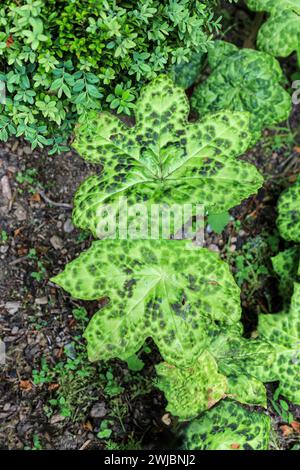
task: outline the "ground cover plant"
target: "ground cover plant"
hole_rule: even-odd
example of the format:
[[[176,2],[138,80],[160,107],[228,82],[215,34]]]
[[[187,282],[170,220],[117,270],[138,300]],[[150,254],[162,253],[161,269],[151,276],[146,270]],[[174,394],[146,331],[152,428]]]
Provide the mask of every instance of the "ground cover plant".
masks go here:
[[[131,2],[9,0],[1,5],[0,59],[7,100],[0,104],[0,217],[0,293],[0,323],[1,421],[0,440],[2,448],[32,450],[53,449],[76,449],[137,450],[141,449],[226,450],[297,450],[300,443],[299,348],[300,336],[299,231],[300,175],[299,110],[293,96],[292,82],[298,71],[295,59],[298,49],[297,24],[288,20],[298,15],[297,2],[273,1],[220,2],[179,0]],[[187,204],[193,208],[178,220],[172,219],[165,233],[160,214]],[[270,37],[279,29],[288,48],[269,47]],[[158,223],[154,234],[153,221],[140,217],[158,207]],[[129,216],[125,226],[118,222],[126,206]],[[202,230],[201,244],[193,227]]]

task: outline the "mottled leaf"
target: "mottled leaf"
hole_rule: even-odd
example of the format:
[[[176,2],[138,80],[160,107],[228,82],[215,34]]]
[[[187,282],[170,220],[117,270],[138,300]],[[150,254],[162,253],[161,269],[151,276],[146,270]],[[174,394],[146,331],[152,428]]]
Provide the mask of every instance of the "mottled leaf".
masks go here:
[[[187,420],[195,417],[212,406],[224,396],[227,389],[227,378],[219,373],[216,362],[210,353],[205,351],[193,364],[190,368],[179,368],[166,363],[161,363],[155,367],[159,378],[156,382],[156,386],[163,391],[168,402],[167,410],[173,415],[179,417],[180,420]]]
[[[276,59],[265,53],[249,49],[239,49],[235,46],[221,41],[215,41],[214,46],[209,52],[209,62],[212,72],[208,79],[196,88],[191,101],[194,109],[202,116],[209,113],[227,109],[233,111],[247,111],[251,113],[250,128],[252,135],[252,144],[259,139],[262,130],[288,118],[291,111],[291,98],[281,85],[284,79],[280,66]]]
[[[189,62],[185,62],[178,64],[173,67],[170,74],[175,84],[183,88],[183,89],[187,89],[191,87],[199,77],[205,58],[205,53],[201,52],[199,53],[193,53]]]
[[[218,255],[206,249],[193,249],[186,241],[105,240],[92,243],[91,248],[67,265],[62,273],[52,279],[56,283],[69,292],[73,297],[88,300],[95,300],[109,296],[110,302],[104,308],[96,313],[84,333],[88,343],[88,354],[91,361],[118,357],[125,360],[140,349],[147,337],[152,337],[158,346],[165,360],[176,365],[191,363],[202,353],[208,342],[207,325],[215,320],[228,324],[238,321],[240,317],[239,289],[235,283],[227,265],[219,259]]]
[[[210,410],[206,412],[198,419],[192,421],[184,431],[184,449],[189,450],[264,450],[268,449],[270,436],[271,421],[269,417],[262,413],[249,411],[236,403],[226,400],[224,400]]]
[[[263,314],[259,315],[258,331],[262,339],[268,341],[275,347],[276,355],[270,367],[261,367],[260,378],[264,381],[279,381],[279,393],[294,403],[300,406],[300,284],[294,284],[294,290],[289,313],[284,312],[275,314]]]
[[[300,242],[300,179],[299,177],[295,184],[291,186],[281,194],[278,203],[278,212],[277,225],[280,233],[283,238],[287,240],[296,242]]]
[[[244,404],[266,406],[266,390],[263,384],[259,379],[261,367],[268,367],[272,362],[274,355],[274,348],[267,342],[262,340],[252,339],[247,339],[242,336],[243,330],[241,323],[238,323],[231,326],[210,329],[211,345],[207,348],[217,362],[219,371],[228,378],[228,384],[227,395]]]
[[[74,148],[87,160],[104,166],[103,173],[89,178],[81,185],[75,196],[73,217],[75,225],[92,231],[95,236],[99,236],[99,222],[101,218],[99,212],[104,204],[109,205],[119,213],[120,199],[126,197],[129,207],[139,202],[147,206],[154,204],[203,204],[208,212],[222,212],[238,204],[261,186],[263,178],[253,165],[237,159],[249,146],[249,117],[247,113],[225,111],[206,117],[200,122],[188,123],[189,105],[185,93],[168,78],[160,76],[144,88],[136,106],[136,125],[131,128],[126,127],[118,118],[106,113],[90,117],[85,124],[78,127]]]

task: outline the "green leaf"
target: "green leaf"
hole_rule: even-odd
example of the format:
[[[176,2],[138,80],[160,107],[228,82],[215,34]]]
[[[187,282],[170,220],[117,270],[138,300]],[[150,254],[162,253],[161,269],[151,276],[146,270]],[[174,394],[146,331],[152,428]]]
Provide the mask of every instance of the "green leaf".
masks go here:
[[[250,411],[235,403],[227,400],[221,402],[212,409],[204,413],[202,417],[191,422],[185,430],[184,435],[184,449],[189,450],[267,450],[269,446],[271,422],[269,417],[261,413]]]
[[[266,11],[270,13],[268,20],[263,24],[259,31],[257,42],[258,47],[272,55],[282,57],[286,57],[296,51],[298,55],[298,61],[300,64],[300,7],[299,0],[247,0],[247,4],[251,10],[260,11]]]
[[[294,290],[289,313],[263,314],[259,315],[258,331],[261,338],[267,341],[274,346],[276,353],[274,360],[270,367],[262,367],[260,373],[262,381],[280,381],[279,388],[279,393],[297,405],[300,405],[300,284],[295,283]]]
[[[216,40],[213,48],[209,50],[209,62],[212,72],[208,79],[196,88],[191,101],[194,109],[198,111],[201,116],[214,112],[228,109],[232,111],[246,111],[251,114],[250,125],[252,136],[252,143],[256,142],[260,137],[263,129],[287,119],[291,111],[291,97],[280,84],[285,80],[279,64],[276,59],[267,54],[250,49],[238,49],[235,45]]]
[[[268,342],[260,340],[249,340],[242,337],[243,328],[239,322],[232,325],[220,326],[211,325],[207,327],[210,340],[207,349],[199,358],[192,363],[185,366],[180,365],[176,367],[166,363],[158,364],[157,371],[159,378],[156,386],[165,392],[168,403],[168,411],[182,419],[190,419],[210,407],[221,398],[227,396],[245,404],[267,407],[266,389],[264,385],[256,376],[260,374],[260,367],[269,367],[274,359],[274,350]]]
[[[141,371],[144,367],[145,363],[135,354],[131,356],[126,360],[129,370],[134,371]]]
[[[249,375],[231,375],[227,377],[228,382],[227,395],[231,398],[243,404],[261,406],[267,409],[267,398],[266,389],[263,383],[259,380]]]
[[[284,305],[289,305],[290,301],[293,291],[294,282],[295,282],[298,270],[300,257],[300,252],[299,247],[291,247],[279,253],[275,256],[271,258],[273,267],[274,270],[279,277],[279,291],[284,301]]]
[[[187,420],[195,417],[212,406],[224,396],[227,389],[227,381],[225,377],[219,373],[216,362],[209,352],[205,351],[193,364],[190,368],[179,368],[166,363],[161,363],[155,367],[159,378],[156,382],[156,386],[163,391],[168,402],[167,410],[175,416],[178,416],[180,420]]]
[[[51,279],[75,297],[85,300],[94,300],[109,296],[110,302],[104,308],[95,314],[85,332],[85,337],[88,342],[88,354],[91,361],[106,360],[115,357],[125,360],[139,350],[148,337],[152,337],[159,348],[162,355],[167,362],[178,365],[191,363],[203,352],[209,341],[207,334],[208,326],[215,320],[229,325],[240,319],[239,289],[235,283],[227,265],[219,259],[218,255],[206,249],[188,249],[192,247],[187,241],[151,240],[104,240],[92,243],[91,248],[67,265],[62,273]]]
[[[295,184],[291,186],[281,194],[278,203],[278,212],[277,225],[280,233],[283,238],[287,240],[296,242],[300,242],[300,179],[299,177]]]
[[[230,215],[227,211],[222,213],[216,214],[209,214],[208,217],[208,223],[211,227],[213,231],[219,234],[221,234],[224,229],[230,220]]]
[[[199,76],[205,59],[205,55],[203,52],[197,53],[192,54],[191,58],[188,62],[184,62],[172,67],[171,76],[175,83],[177,85],[185,89],[190,88]]]
[[[81,186],[75,196],[73,217],[75,225],[82,228],[89,229],[98,237],[97,228],[101,216],[96,214],[104,204],[109,204],[117,208],[121,197],[126,197],[129,205],[142,202],[148,205],[155,203],[166,204],[203,204],[208,212],[223,212],[238,204],[261,186],[263,179],[254,166],[235,158],[247,149],[249,141],[247,113],[233,113],[226,111],[207,117],[200,123],[188,123],[189,105],[184,91],[174,85],[170,79],[160,76],[144,88],[136,105],[136,125],[132,128],[128,128],[117,118],[107,113],[90,116],[85,123],[77,128],[74,147],[86,160],[104,165],[103,175],[89,177]]]

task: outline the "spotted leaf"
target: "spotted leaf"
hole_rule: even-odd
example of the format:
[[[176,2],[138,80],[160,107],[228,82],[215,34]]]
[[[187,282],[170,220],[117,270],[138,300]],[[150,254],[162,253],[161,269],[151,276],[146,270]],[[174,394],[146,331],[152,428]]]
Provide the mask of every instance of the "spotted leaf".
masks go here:
[[[235,46],[222,41],[215,41],[214,46],[209,52],[209,62],[212,72],[208,79],[196,88],[191,100],[193,108],[202,116],[210,113],[227,109],[233,111],[247,111],[251,114],[250,125],[253,144],[260,138],[262,130],[288,118],[291,111],[291,97],[280,84],[285,80],[280,66],[276,59],[265,53],[249,49],[239,49]]]
[[[255,339],[247,339],[242,336],[243,330],[241,323],[237,323],[231,326],[210,329],[211,344],[209,345],[208,349],[217,362],[219,371],[228,378],[228,382],[227,395],[244,404],[266,406],[266,389],[261,380],[259,380],[261,367],[267,367],[271,365],[274,358],[275,351],[271,344],[266,341]]]
[[[268,449],[270,437],[271,421],[269,417],[262,413],[249,411],[236,403],[227,400],[223,400],[213,408],[205,413],[198,419],[192,421],[184,431],[184,449],[191,450],[264,450]]]
[[[278,212],[277,225],[280,233],[283,238],[287,240],[296,242],[300,242],[300,176],[294,185],[291,186],[281,194],[278,203]]]
[[[258,47],[272,55],[282,57],[286,57],[296,51],[298,55],[298,62],[300,63],[300,0],[247,0],[247,4],[251,10],[268,12],[270,16],[260,29],[258,35],[257,43]]]
[[[90,177],[81,185],[75,196],[73,216],[75,225],[84,229],[89,229],[99,238],[103,237],[103,232],[99,228],[102,218],[103,205],[107,206],[117,217],[123,204],[124,197],[129,208],[140,202],[147,207],[153,204],[169,205],[176,204],[203,204],[208,212],[223,212],[239,203],[262,186],[262,177],[253,165],[237,159],[249,146],[249,117],[247,113],[225,111],[205,117],[201,122],[188,123],[189,105],[184,91],[164,76],[160,76],[143,89],[136,106],[136,125],[131,128],[127,127],[116,117],[104,113],[92,117],[83,125],[78,127],[74,148],[87,160],[105,167],[102,174]]]
[[[155,367],[159,378],[156,382],[156,386],[163,391],[168,402],[167,410],[173,415],[179,417],[180,420],[187,420],[195,417],[212,406],[224,396],[227,389],[227,381],[226,377],[219,373],[216,362],[209,352],[205,350],[190,368],[181,368],[165,363],[161,363]]]
[[[294,291],[289,312],[285,312],[274,314],[263,314],[259,315],[258,332],[261,337],[272,344],[276,350],[276,355],[270,367],[261,367],[260,378],[264,381],[280,381],[279,388],[280,394],[284,396],[295,404],[300,405],[300,284],[294,284]]]
[[[190,363],[203,352],[208,342],[207,325],[216,320],[228,324],[238,321],[240,317],[239,289],[235,283],[227,265],[219,259],[218,255],[205,249],[187,249],[191,247],[186,241],[141,241],[105,240],[92,243],[91,248],[67,265],[62,273],[51,279],[70,293],[73,297],[86,300],[96,300],[108,296],[111,302],[95,314],[85,332],[85,337],[88,342],[88,354],[91,361],[116,357],[125,360],[139,350],[148,336],[153,338],[165,360],[172,364],[183,364]]]

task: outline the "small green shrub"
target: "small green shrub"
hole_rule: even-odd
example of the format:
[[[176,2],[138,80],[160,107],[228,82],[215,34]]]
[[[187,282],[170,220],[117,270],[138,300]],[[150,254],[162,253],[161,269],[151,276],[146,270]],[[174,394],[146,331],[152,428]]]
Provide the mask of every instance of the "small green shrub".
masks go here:
[[[11,136],[23,136],[35,147],[51,146],[51,153],[67,150],[66,142],[79,118],[84,118],[88,110],[110,108],[120,113],[130,114],[141,84],[177,64],[188,62],[193,53],[206,50],[211,41],[213,32],[219,29],[219,20],[215,20],[212,9],[214,2],[209,0],[205,2],[186,0],[144,0],[139,2],[107,0],[44,0],[3,0],[0,12],[0,58],[1,70],[0,79],[6,83],[7,97],[6,104],[0,105],[0,140],[6,140]]]
[[[92,243],[92,247],[66,266],[64,271],[52,279],[56,283],[72,294],[73,297],[88,300],[109,297],[110,301],[103,309],[95,314],[86,330],[85,335],[88,342],[88,353],[90,361],[105,360],[116,357],[126,360],[140,349],[148,337],[153,338],[165,360],[172,364],[181,365],[192,363],[206,347],[209,341],[208,328],[213,321],[229,324],[239,321],[240,315],[239,292],[227,265],[218,258],[217,254],[204,249],[189,250],[187,241],[151,240],[104,240]]]

